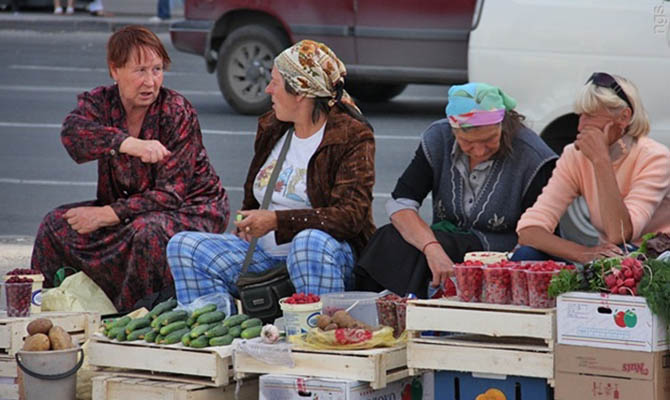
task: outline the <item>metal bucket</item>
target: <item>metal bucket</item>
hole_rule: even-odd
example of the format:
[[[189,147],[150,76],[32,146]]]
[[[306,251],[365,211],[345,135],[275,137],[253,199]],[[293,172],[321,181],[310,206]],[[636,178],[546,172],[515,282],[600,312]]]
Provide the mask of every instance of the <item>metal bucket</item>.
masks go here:
[[[48,351],[19,351],[15,356],[17,364],[24,374],[22,391],[25,395],[26,400],[40,400],[44,399],[55,400],[74,400],[76,396],[76,374],[84,362],[84,354],[82,348],[76,347],[71,349]],[[81,353],[78,362],[77,353]]]

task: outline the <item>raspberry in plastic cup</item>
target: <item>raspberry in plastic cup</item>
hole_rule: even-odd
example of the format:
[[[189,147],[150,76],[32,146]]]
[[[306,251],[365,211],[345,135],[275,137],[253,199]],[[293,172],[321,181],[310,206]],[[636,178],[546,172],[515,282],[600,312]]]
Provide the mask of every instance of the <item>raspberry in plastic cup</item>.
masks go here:
[[[521,263],[523,264],[518,264],[510,268],[511,288],[512,289],[511,304],[529,306],[528,291],[527,269],[531,266],[528,264]]]
[[[405,331],[406,327],[406,316],[407,302],[407,298],[401,298],[395,302],[396,310],[397,322],[398,332],[397,337]]]
[[[502,304],[509,304],[511,300],[511,280],[509,267],[502,263],[487,264],[483,269],[484,279],[484,300],[487,303]]]
[[[398,324],[396,308],[396,301],[402,298],[394,294],[389,294],[387,295],[376,299],[376,304],[378,316],[378,320],[380,325],[392,327],[394,330],[394,336],[396,337],[400,335],[400,328]]]
[[[30,315],[30,311],[32,287],[32,281],[25,278],[11,278],[5,282],[5,288],[7,308],[7,317],[26,317]]]
[[[552,308],[556,306],[556,299],[549,296],[548,294],[548,290],[552,277],[558,274],[560,270],[536,268],[536,265],[532,265],[527,271],[529,306],[533,308]]]
[[[483,277],[482,267],[482,263],[469,261],[461,264],[455,264],[454,269],[458,296],[461,301],[468,302],[479,302],[481,301]]]

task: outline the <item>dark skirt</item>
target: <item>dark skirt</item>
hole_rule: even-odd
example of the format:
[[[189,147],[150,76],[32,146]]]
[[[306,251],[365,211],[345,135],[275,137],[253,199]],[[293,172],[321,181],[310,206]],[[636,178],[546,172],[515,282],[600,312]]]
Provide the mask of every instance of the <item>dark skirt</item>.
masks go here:
[[[423,253],[404,240],[398,231],[391,223],[378,229],[370,240],[359,259],[354,271],[356,276],[357,290],[363,290],[378,291],[386,289],[402,296],[412,293],[421,298],[427,298],[428,285],[432,278],[432,274]],[[467,252],[484,250],[480,240],[473,234],[454,233],[438,231],[434,231],[436,238],[452,261],[459,264]]]
[[[223,218],[217,219],[197,215],[189,208],[173,211],[151,212],[138,215],[130,223],[102,228],[88,234],[80,234],[73,230],[63,216],[70,208],[84,206],[97,206],[94,201],[66,205],[59,207],[47,214],[38,230],[31,260],[32,268],[41,271],[45,278],[45,287],[53,287],[55,274],[64,265],[86,273],[108,296],[119,312],[130,311],[139,299],[166,289],[172,289],[174,285],[166,257],[166,246],[170,238],[180,231],[189,230],[220,232],[225,230],[224,210],[220,210]]]

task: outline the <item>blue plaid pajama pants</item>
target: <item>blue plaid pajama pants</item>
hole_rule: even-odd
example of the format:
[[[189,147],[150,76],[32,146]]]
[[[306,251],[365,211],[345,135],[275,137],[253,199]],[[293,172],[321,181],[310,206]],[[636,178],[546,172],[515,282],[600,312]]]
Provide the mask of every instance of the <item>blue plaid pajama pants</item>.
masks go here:
[[[180,303],[187,304],[200,297],[215,292],[226,293],[237,298],[238,294],[235,283],[237,280],[249,246],[248,242],[232,234],[217,234],[197,232],[180,232],[171,238],[167,246],[167,258],[174,280],[177,298]],[[288,272],[297,292],[320,294],[345,291],[354,287],[354,255],[351,247],[347,242],[337,240],[325,232],[314,229],[308,229],[300,232],[294,237],[287,257],[276,257],[265,252],[260,246],[256,247],[248,271],[253,272],[261,272],[271,269],[278,261],[286,261]]]

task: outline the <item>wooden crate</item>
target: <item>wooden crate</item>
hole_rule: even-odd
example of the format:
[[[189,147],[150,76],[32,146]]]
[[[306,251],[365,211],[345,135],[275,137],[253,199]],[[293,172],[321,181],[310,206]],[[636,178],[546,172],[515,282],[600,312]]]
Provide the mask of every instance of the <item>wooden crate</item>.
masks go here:
[[[202,349],[185,347],[181,343],[172,345],[159,345],[141,341],[123,342],[113,341],[96,332],[89,346],[87,357],[90,365],[100,370],[114,369],[114,374],[163,380],[167,380],[218,387],[228,385],[233,374],[232,369],[232,346],[211,347]]]
[[[61,327],[69,333],[72,337],[74,342],[81,344],[90,337],[96,331],[100,324],[100,315],[96,313],[68,312],[48,312],[33,314],[28,317],[7,317],[4,311],[0,313],[0,358],[13,358],[17,351],[21,349],[23,345],[24,338],[28,336],[26,329],[27,325],[33,320],[39,318],[47,318],[51,320],[53,324]]]
[[[243,352],[235,352],[234,363],[234,370],[237,377],[241,378],[251,374],[279,374],[355,380],[370,382],[372,389],[380,389],[385,387],[387,383],[402,379],[410,375],[407,369],[407,354],[405,345],[391,348],[382,348],[366,350],[318,350],[294,348],[290,351],[296,365],[292,368],[282,365],[271,365],[258,360]]]
[[[449,370],[490,374],[512,375],[545,378],[553,385],[554,369],[553,365],[554,361],[553,351],[556,334],[555,319],[555,309],[537,309],[521,306],[480,303],[467,303],[453,300],[440,299],[436,300],[416,300],[408,302],[406,327],[410,335],[408,346],[408,365],[411,374],[418,374],[420,369]],[[420,336],[420,331],[456,332],[454,336]]]
[[[93,377],[92,400],[163,400],[167,399],[174,400],[253,400],[258,399],[258,379],[249,380],[242,383],[237,398],[235,395],[236,385],[232,384],[227,386],[217,387],[188,383],[168,382],[157,380],[134,378],[112,375]]]
[[[15,400],[19,399],[19,389],[17,365],[15,359],[2,357],[4,358],[0,358],[0,399]]]

